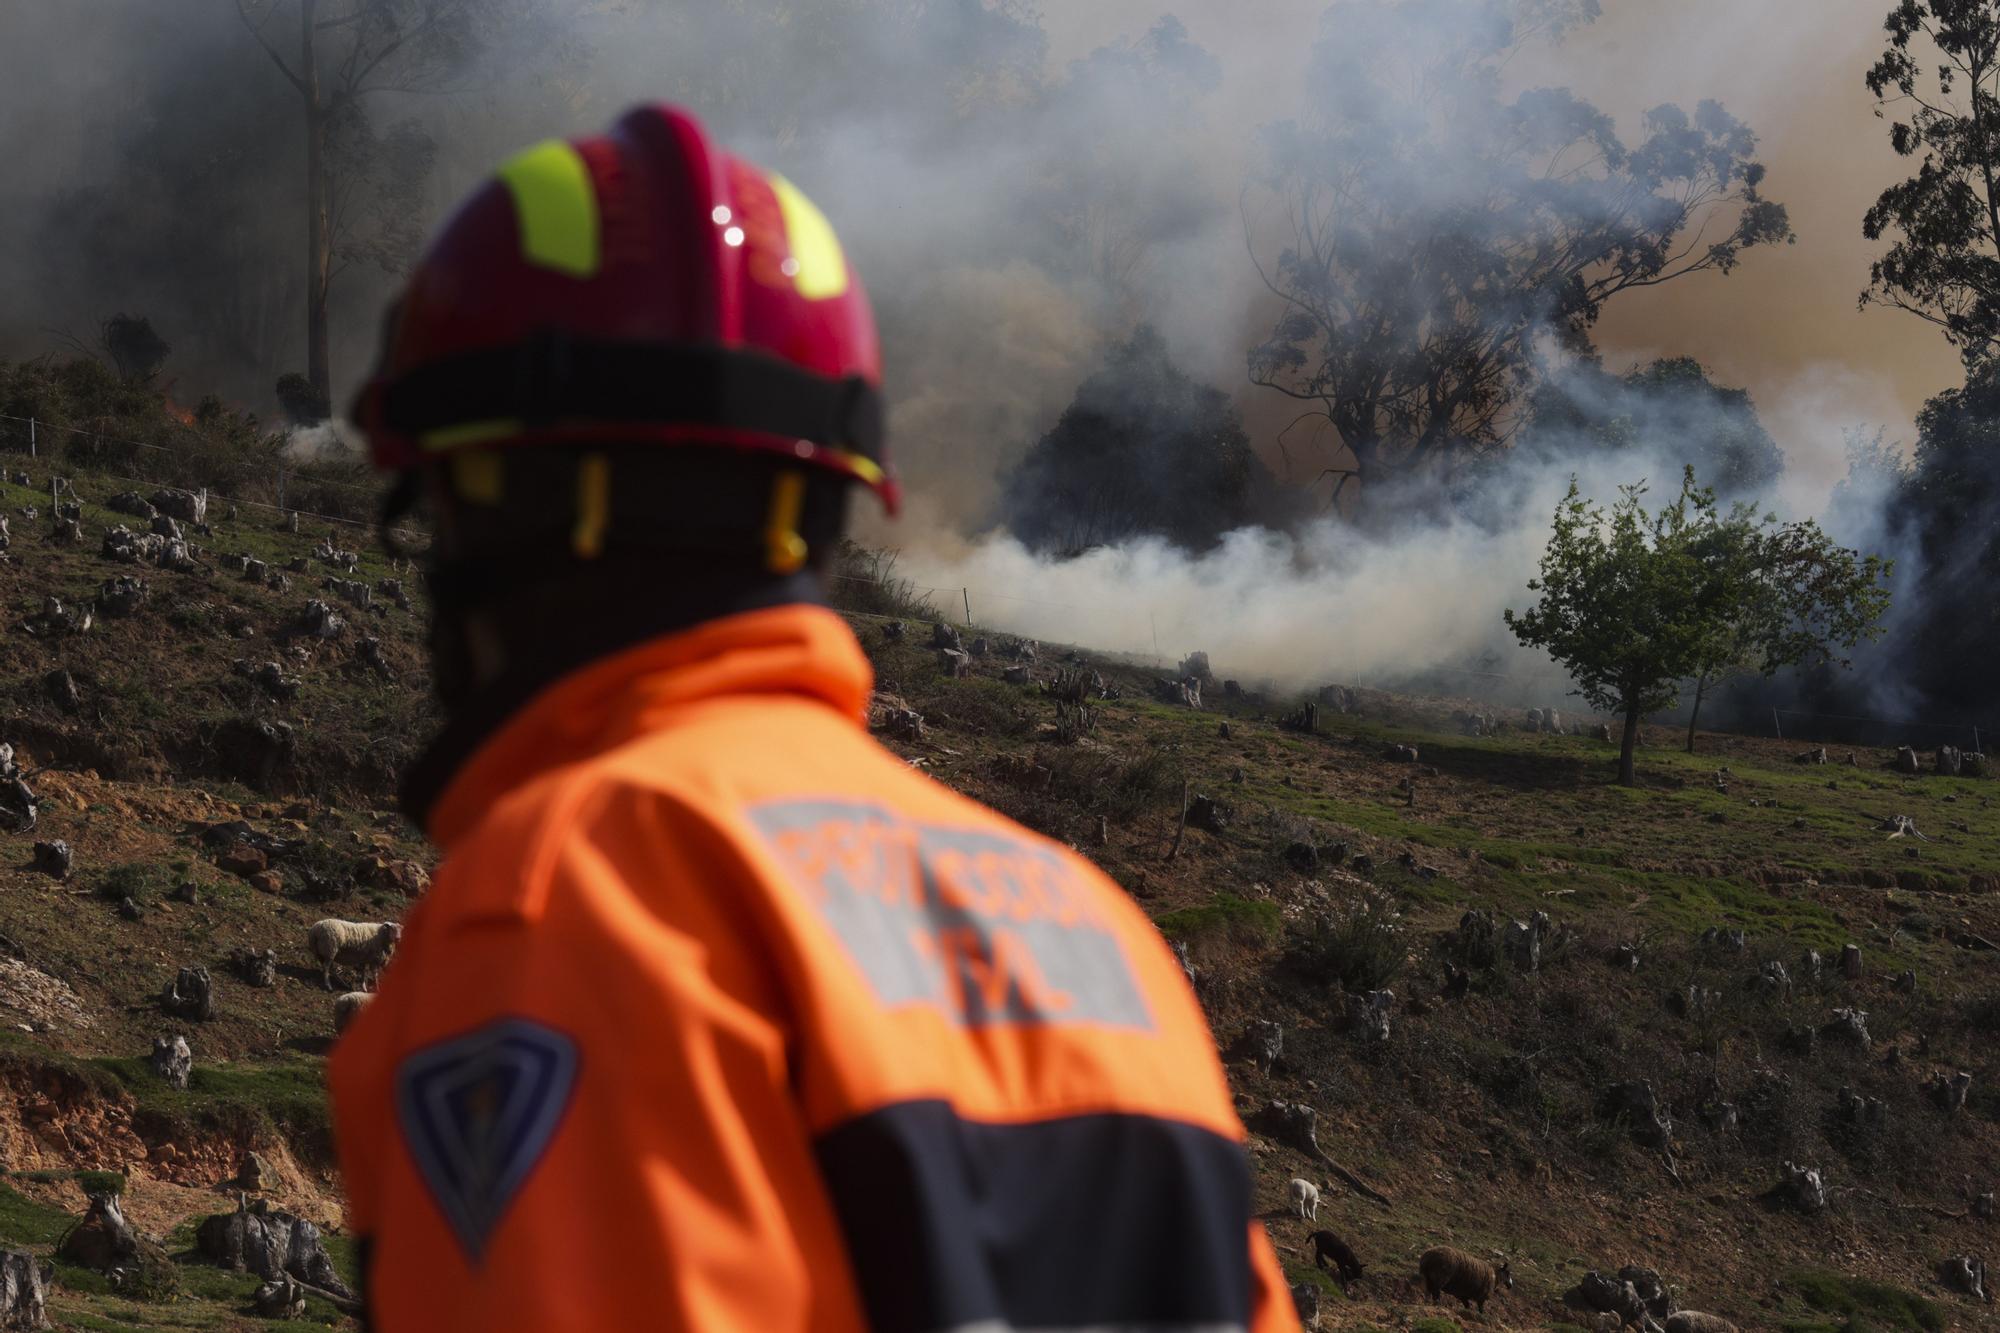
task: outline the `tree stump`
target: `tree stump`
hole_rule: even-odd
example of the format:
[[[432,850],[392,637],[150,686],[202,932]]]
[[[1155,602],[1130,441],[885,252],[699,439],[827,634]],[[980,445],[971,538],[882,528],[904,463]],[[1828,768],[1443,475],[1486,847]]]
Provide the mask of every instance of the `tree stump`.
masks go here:
[[[265,1200],[243,1203],[235,1213],[211,1215],[196,1227],[197,1251],[213,1264],[237,1271],[248,1271],[271,1282],[289,1277],[343,1301],[352,1301],[353,1292],[340,1277],[325,1250],[319,1230],[309,1221],[293,1214],[269,1208]]]
[[[0,1250],[0,1330],[42,1330],[51,1327],[47,1315],[48,1275],[35,1256],[23,1250]]]
[[[139,1242],[137,1235],[123,1216],[118,1196],[112,1193],[92,1193],[86,1214],[66,1232],[56,1247],[55,1255],[59,1259],[101,1272],[107,1272],[126,1263],[138,1252]]]
[[[33,862],[34,868],[59,880],[67,879],[73,864],[72,850],[66,841],[58,839],[52,841],[35,843],[33,851]]]
[[[191,1051],[183,1036],[155,1037],[149,1065],[156,1074],[177,1090],[187,1089],[192,1067]]]
[[[193,1021],[208,1021],[214,1017],[214,1006],[210,974],[205,967],[186,967],[179,970],[175,980],[167,989],[162,998],[162,1009],[167,1015]]]
[[[1785,1161],[1782,1168],[1780,1191],[1792,1204],[1803,1212],[1814,1213],[1824,1210],[1828,1202],[1823,1177],[1818,1169]]]
[[[285,1276],[261,1284],[253,1295],[253,1308],[259,1316],[271,1319],[300,1319],[305,1311],[307,1294],[304,1287],[290,1276]]]

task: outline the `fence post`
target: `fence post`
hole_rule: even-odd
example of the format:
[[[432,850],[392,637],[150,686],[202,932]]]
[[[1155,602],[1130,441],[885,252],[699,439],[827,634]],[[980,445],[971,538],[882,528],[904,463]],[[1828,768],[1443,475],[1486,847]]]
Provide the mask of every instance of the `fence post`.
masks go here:
[[[974,624],[969,602],[969,588],[962,587],[962,597],[964,601],[967,627],[972,627]]]
[[[285,498],[286,494],[286,471],[281,465],[277,471],[277,506],[281,511],[286,508]]]
[[[30,455],[31,459],[38,457],[36,426],[35,420],[32,416],[29,420],[30,430]]]
[[[1774,706],[1773,711],[1774,727],[1778,739],[1783,740],[1782,727],[1778,711]]]

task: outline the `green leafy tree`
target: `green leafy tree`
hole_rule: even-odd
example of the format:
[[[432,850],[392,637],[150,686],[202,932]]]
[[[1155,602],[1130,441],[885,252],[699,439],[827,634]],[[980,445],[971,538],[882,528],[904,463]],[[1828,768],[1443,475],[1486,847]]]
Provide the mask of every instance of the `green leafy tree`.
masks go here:
[[[1785,207],[1763,197],[1753,132],[1714,102],[1648,111],[1641,141],[1625,143],[1608,115],[1563,88],[1508,94],[1502,72],[1513,55],[1532,42],[1556,39],[1598,15],[1597,0],[1342,0],[1328,11],[1309,66],[1309,114],[1268,129],[1269,187],[1284,206],[1287,243],[1259,272],[1283,305],[1270,337],[1249,353],[1250,379],[1300,403],[1299,422],[1322,419],[1354,461],[1340,481],[1456,464],[1505,443],[1519,397],[1534,381],[1546,339],[1583,352],[1604,305],[1629,291],[1732,268],[1754,247],[1793,239]]]
[[[1777,526],[1772,515],[1758,517],[1750,506],[1740,504],[1698,534],[1693,547],[1723,609],[1695,654],[1686,749],[1692,754],[1702,703],[1715,687],[1733,677],[1754,674],[1769,676],[1791,665],[1850,664],[1839,654],[1874,636],[1890,601],[1886,585],[1891,563],[1836,544],[1811,520]]]
[[[1878,115],[1891,119],[1890,140],[1897,154],[1918,160],[1917,172],[1883,192],[1864,217],[1864,233],[1869,240],[1896,239],[1874,265],[1861,304],[1880,303],[1913,313],[1941,328],[1970,367],[1986,360],[2000,345],[2000,4],[1993,0],[1901,0],[1886,16],[1887,48],[1865,78],[1878,103]]]
[[[1739,665],[1769,674],[1812,658],[1830,658],[1871,634],[1887,604],[1885,562],[1835,545],[1810,521],[1784,525],[1741,504],[1724,515],[1689,467],[1675,499],[1649,514],[1643,484],[1625,487],[1609,510],[1582,497],[1574,480],[1558,508],[1539,576],[1527,585],[1542,598],[1526,612],[1504,611],[1504,620],[1523,644],[1542,649],[1569,670],[1581,695],[1594,707],[1624,717],[1618,781],[1632,786],[1639,725],[1645,715],[1676,704],[1684,680],[1704,681]]]

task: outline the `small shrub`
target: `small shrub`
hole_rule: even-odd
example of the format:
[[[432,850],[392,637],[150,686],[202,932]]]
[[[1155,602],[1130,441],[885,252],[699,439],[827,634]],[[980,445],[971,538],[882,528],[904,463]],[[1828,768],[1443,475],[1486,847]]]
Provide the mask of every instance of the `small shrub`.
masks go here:
[[[126,1187],[126,1177],[120,1172],[100,1170],[80,1170],[74,1174],[78,1184],[88,1195],[105,1194],[122,1195]]]
[[[124,863],[107,869],[96,890],[99,896],[113,902],[128,897],[142,904],[154,897],[165,885],[168,875],[160,868],[147,863]]]
[[[828,603],[835,609],[852,613],[931,621],[939,615],[931,593],[921,589],[910,580],[894,572],[900,553],[892,550],[870,550],[844,537],[832,563]]]
[[[1333,914],[1316,918],[1308,934],[1294,946],[1293,960],[1312,980],[1357,993],[1380,990],[1402,972],[1407,960],[1407,950],[1397,914],[1386,900],[1369,896]]]
[[[1445,1317],[1431,1316],[1414,1321],[1410,1327],[1411,1333],[1463,1333],[1461,1326],[1457,1322]]]

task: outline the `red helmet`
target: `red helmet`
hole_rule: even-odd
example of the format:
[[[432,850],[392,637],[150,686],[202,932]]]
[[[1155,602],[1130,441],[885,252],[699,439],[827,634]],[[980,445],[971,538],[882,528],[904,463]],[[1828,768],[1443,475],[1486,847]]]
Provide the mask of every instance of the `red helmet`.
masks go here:
[[[792,184],[719,148],[693,117],[674,107],[653,104],[630,111],[603,137],[541,143],[506,162],[458,211],[428,249],[391,316],[377,371],[356,399],[354,416],[369,436],[375,464],[398,472],[459,449],[615,441],[713,446],[783,454],[869,484],[893,514],[899,491],[883,450],[879,349],[869,302],[824,214]]]

